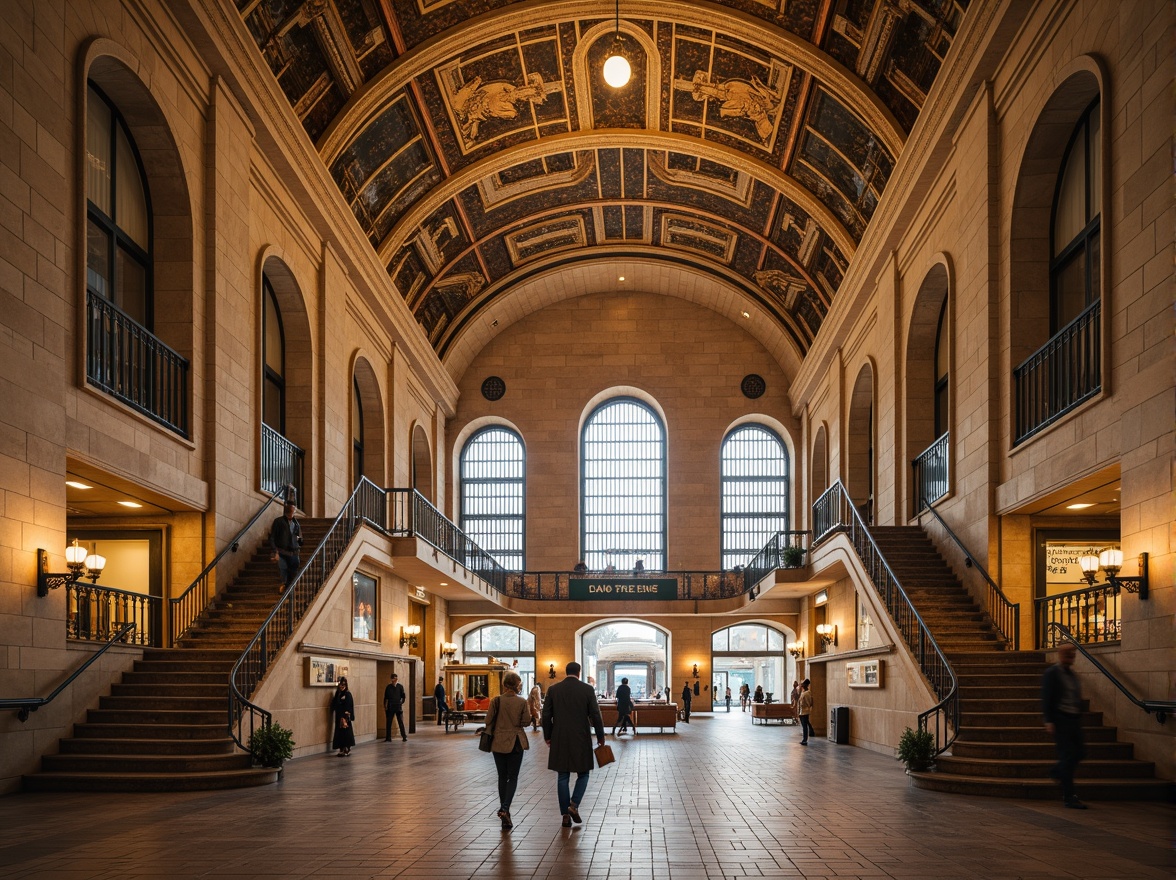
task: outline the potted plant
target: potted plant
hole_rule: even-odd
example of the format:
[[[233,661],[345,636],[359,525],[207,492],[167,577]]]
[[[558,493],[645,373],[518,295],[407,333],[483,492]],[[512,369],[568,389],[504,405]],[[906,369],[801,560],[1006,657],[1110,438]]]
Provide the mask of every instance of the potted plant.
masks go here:
[[[908,770],[921,771],[929,769],[934,762],[935,752],[935,740],[933,734],[925,729],[913,730],[908,726],[903,732],[898,745],[897,758],[905,763]]]
[[[291,730],[282,727],[276,723],[271,723],[254,731],[249,739],[249,750],[255,760],[266,767],[281,768],[285,760],[292,758],[294,742]]]
[[[805,551],[802,547],[795,545],[786,545],[782,551],[782,559],[785,568],[799,568],[804,562]]]

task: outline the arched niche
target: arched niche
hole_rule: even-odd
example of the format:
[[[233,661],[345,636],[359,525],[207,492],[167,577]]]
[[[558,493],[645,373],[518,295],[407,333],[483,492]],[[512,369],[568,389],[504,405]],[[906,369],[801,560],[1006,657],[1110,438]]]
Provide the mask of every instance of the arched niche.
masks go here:
[[[375,371],[370,362],[365,356],[357,355],[354,360],[351,416],[350,420],[353,455],[353,480],[360,475],[366,477],[378,486],[384,486],[386,482],[385,420],[380,385]],[[361,466],[357,469],[355,465],[354,453],[357,440],[362,444]]]
[[[874,522],[875,506],[875,440],[874,373],[871,364],[867,363],[860,368],[850,394],[848,417],[846,423],[846,487],[853,503],[868,524]]]
[[[431,503],[435,504],[433,464],[433,457],[428,435],[423,425],[418,423],[412,428],[411,443],[412,487]]]
[[[952,332],[953,323],[949,291],[951,280],[951,267],[945,255],[940,255],[924,277],[915,298],[907,329],[905,345],[905,444],[903,461],[912,462],[921,456],[947,431],[950,423]],[[900,484],[907,488],[909,499],[907,509],[912,516],[920,509],[921,491],[915,469],[909,469]],[[942,372],[948,383],[944,395],[936,394]],[[938,412],[940,407],[946,407],[946,412]]]

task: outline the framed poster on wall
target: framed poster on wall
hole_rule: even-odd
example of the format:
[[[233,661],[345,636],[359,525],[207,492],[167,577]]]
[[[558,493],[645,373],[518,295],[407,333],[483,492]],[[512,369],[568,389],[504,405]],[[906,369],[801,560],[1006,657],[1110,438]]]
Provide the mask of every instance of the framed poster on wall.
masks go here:
[[[310,656],[306,658],[307,678],[307,686],[314,687],[335,687],[340,679],[349,676],[349,663],[348,659]]]
[[[846,666],[847,686],[854,688],[882,688],[882,659],[871,659],[869,660],[848,662]]]

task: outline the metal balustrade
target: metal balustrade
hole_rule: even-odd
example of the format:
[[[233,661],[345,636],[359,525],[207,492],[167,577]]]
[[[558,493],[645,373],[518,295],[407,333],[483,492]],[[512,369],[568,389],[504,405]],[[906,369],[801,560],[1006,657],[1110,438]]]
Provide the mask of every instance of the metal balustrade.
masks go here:
[[[189,362],[112,303],[91,291],[87,291],[87,328],[86,375],[89,382],[145,415],[184,437],[188,438],[188,386]]]
[[[1058,645],[1059,626],[1064,628],[1073,641],[1082,644],[1117,642],[1121,639],[1121,624],[1120,589],[1118,585],[1105,584],[1034,599],[1034,616],[1038,649],[1051,649]]]
[[[950,438],[949,432],[945,432],[913,460],[915,494],[920,503],[919,512],[947,495],[949,490]]]
[[[1101,341],[1100,302],[1096,300],[1064,328],[1014,370],[1015,444],[1021,442],[1046,427],[1101,390]]]
[[[301,504],[303,497],[305,458],[305,452],[301,448],[267,425],[263,423],[260,454],[261,490],[267,493],[273,493],[284,490],[287,486],[294,486],[296,503]]]
[[[114,639],[121,632],[124,644],[159,648],[162,644],[162,597],[107,587],[80,581],[65,584],[67,609],[67,638],[85,641],[105,641]]]
[[[837,532],[845,533],[889,614],[940,702],[917,717],[920,730],[933,730],[937,754],[945,751],[953,742],[959,727],[960,710],[957,680],[949,662],[870,535],[867,526],[841,483],[837,482],[813,504],[814,546]]]
[[[811,532],[804,530],[778,531],[771,537],[763,549],[744,566],[742,574],[743,588],[740,592],[749,590],[772,571],[784,568],[797,568],[807,563],[811,540]]]

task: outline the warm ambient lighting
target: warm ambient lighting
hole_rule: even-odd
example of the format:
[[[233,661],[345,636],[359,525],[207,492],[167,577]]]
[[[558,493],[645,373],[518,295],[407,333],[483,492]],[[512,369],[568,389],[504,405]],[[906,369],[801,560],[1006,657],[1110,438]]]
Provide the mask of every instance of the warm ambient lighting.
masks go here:
[[[454,643],[446,641],[441,643],[440,656],[450,662],[452,662],[456,654],[458,646]]]
[[[38,596],[45,597],[53,589],[75,583],[83,577],[89,577],[95,584],[105,568],[106,558],[96,553],[88,555],[86,548],[79,546],[77,539],[65,551],[68,573],[53,573],[48,571],[48,555],[45,550],[37,548],[37,586]]]
[[[692,671],[693,678],[698,679],[699,677],[699,671],[698,664],[694,662],[693,666]]]
[[[791,642],[787,645],[787,649],[793,658],[799,659],[804,656],[804,642],[799,640]]]
[[[606,60],[603,67],[603,73],[606,83],[613,88],[622,88],[629,82],[631,75],[631,68],[627,60],[622,53],[621,37],[619,31],[619,0],[616,0],[616,26],[613,45],[611,54]]]
[[[820,624],[816,626],[816,631],[826,646],[837,644],[837,627],[833,624]]]
[[[1113,587],[1125,589],[1129,592],[1139,594],[1141,600],[1147,599],[1149,590],[1148,573],[1148,552],[1141,553],[1138,558],[1139,575],[1135,577],[1119,577],[1118,572],[1122,569],[1123,557],[1122,550],[1113,548],[1103,549],[1098,555],[1084,555],[1079,558],[1079,564],[1084,577],[1091,586],[1095,586],[1095,577],[1100,567],[1106,575],[1108,583]]]
[[[554,662],[549,663],[549,668],[548,672],[549,676],[549,679],[555,679],[557,675]]]
[[[1076,503],[1067,505],[1066,509],[1071,510],[1080,510],[1088,508],[1095,505],[1092,503]]]
[[[120,505],[129,508],[141,508],[142,504],[132,501],[126,500],[116,502]]]
[[[69,487],[80,490],[88,490],[93,487],[78,481],[68,480],[64,483]]]
[[[418,647],[418,638],[421,629],[419,625],[401,626],[401,635],[399,641],[400,648],[404,648],[407,644],[414,648]]]
[[[742,316],[746,319],[750,319],[750,313],[745,310],[741,312]]]

